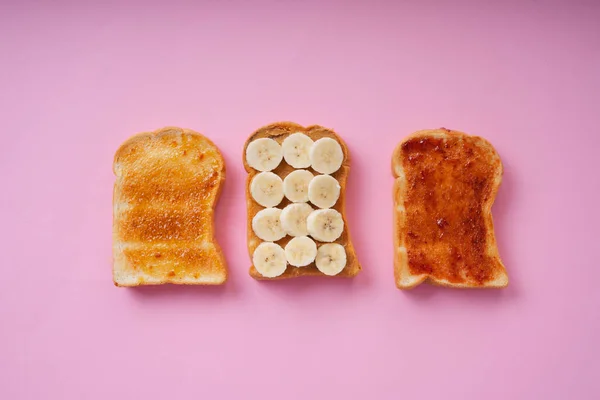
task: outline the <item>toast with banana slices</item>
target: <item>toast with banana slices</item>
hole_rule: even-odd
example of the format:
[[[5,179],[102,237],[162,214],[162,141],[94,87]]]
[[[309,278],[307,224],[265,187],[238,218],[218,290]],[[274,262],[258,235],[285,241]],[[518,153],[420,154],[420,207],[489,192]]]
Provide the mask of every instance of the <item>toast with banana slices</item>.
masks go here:
[[[488,141],[482,138],[443,128],[416,132],[402,141],[393,152],[392,169],[395,180],[393,192],[394,204],[394,263],[396,286],[401,289],[411,288],[425,281],[437,285],[459,288],[502,288],[508,285],[508,276],[499,255],[495,239],[491,208],[502,180],[503,168],[499,155]]]
[[[125,142],[116,152],[113,167],[116,178],[113,201],[113,281],[118,286],[158,285],[167,283],[216,285],[224,283],[227,278],[227,271],[223,254],[214,236],[214,223],[213,214],[225,176],[225,162],[219,150],[208,138],[193,131],[179,128],[164,128],[154,132],[135,135]]]
[[[280,122],[260,128],[249,137],[244,146],[244,167],[248,173],[246,189],[247,207],[247,236],[249,255],[253,262],[249,272],[253,278],[270,280],[306,276],[329,276],[354,277],[361,269],[351,240],[345,213],[345,189],[350,166],[349,152],[343,140],[333,131],[319,126],[304,127],[290,122]]]

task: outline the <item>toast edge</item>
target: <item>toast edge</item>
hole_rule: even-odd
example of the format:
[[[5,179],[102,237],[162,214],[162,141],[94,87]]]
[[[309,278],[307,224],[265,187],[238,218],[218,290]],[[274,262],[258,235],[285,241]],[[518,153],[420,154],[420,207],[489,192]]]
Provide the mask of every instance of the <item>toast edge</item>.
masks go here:
[[[304,132],[314,129],[321,129],[326,130],[333,135],[340,144],[344,153],[345,159],[342,168],[346,168],[349,174],[351,160],[349,150],[343,139],[334,130],[318,125],[310,125],[306,127],[294,122],[286,121],[281,121],[266,125],[254,131],[245,141],[242,153],[242,161],[245,169],[248,174],[246,181],[246,202],[247,210],[251,209],[251,196],[249,191],[251,180],[250,173],[254,170],[247,164],[245,155],[248,144],[260,133],[270,129],[285,127],[287,131],[291,131],[298,130]],[[347,265],[340,274],[333,276],[328,276],[318,271],[297,269],[298,273],[294,275],[282,275],[272,278],[268,278],[261,275],[252,264],[249,269],[249,275],[256,280],[263,281],[268,281],[285,280],[302,277],[311,276],[318,276],[328,278],[353,278],[363,269],[358,259],[355,249],[353,245],[351,233],[346,215],[345,202],[345,197],[341,212],[345,227],[349,238],[346,246],[346,250],[354,255],[355,262]],[[252,253],[249,244],[252,235],[251,218],[247,213],[247,245],[250,261],[252,258]],[[345,196],[345,191],[347,180],[346,178],[340,185]],[[282,133],[274,136],[280,136],[286,134]]]
[[[393,189],[394,209],[393,213],[394,257],[394,273],[396,288],[404,290],[412,289],[424,282],[437,286],[470,289],[503,288],[508,286],[509,281],[507,271],[500,257],[496,241],[492,214],[491,210],[502,180],[503,166],[500,158],[494,147],[484,138],[467,134],[463,132],[440,128],[441,129],[423,130],[417,131],[406,137],[397,145],[393,152],[392,159],[392,174],[395,179]],[[405,210],[402,201],[406,192],[406,179],[401,160],[401,147],[406,141],[420,137],[446,137],[448,136],[460,136],[476,141],[478,145],[484,147],[498,159],[500,167],[496,173],[493,187],[488,200],[482,207],[487,233],[488,243],[486,247],[489,255],[498,261],[501,267],[499,274],[495,279],[478,286],[462,283],[452,283],[445,280],[439,280],[427,274],[413,275],[409,272],[407,251],[405,245]]]
[[[151,132],[144,132],[132,135],[121,144],[115,153],[113,160],[113,172],[116,178],[113,187],[113,225],[112,229],[113,247],[113,261],[112,274],[113,284],[118,287],[131,287],[151,285],[171,284],[186,285],[223,285],[227,280],[229,274],[225,257],[221,247],[216,239],[215,232],[215,215],[216,207],[222,191],[226,175],[226,165],[225,160],[219,148],[206,136],[190,129],[182,128],[172,126],[168,126]],[[219,179],[215,193],[210,204],[211,211],[210,220],[211,222],[209,242],[213,245],[217,253],[222,274],[206,276],[195,279],[189,277],[177,280],[165,279],[161,280],[147,275],[138,275],[135,280],[119,280],[116,272],[119,266],[127,262],[121,258],[121,251],[118,247],[115,226],[116,228],[117,219],[114,207],[117,193],[119,189],[119,174],[116,168],[122,153],[128,146],[148,138],[156,137],[175,132],[181,134],[187,134],[201,137],[208,142],[208,144],[214,148],[220,159],[222,167],[219,173]]]

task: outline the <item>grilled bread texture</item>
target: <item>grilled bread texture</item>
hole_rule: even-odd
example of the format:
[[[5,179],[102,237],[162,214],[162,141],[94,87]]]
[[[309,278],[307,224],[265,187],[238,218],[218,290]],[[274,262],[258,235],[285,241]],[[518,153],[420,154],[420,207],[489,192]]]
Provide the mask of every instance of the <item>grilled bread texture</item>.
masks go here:
[[[225,177],[225,162],[219,150],[208,138],[191,130],[173,127],[168,127],[153,132],[137,134],[122,144],[115,154],[113,168],[116,177],[113,199],[113,279],[116,286],[156,285],[169,283],[184,284],[217,285],[226,282],[227,272],[224,256],[214,236],[214,211]]]

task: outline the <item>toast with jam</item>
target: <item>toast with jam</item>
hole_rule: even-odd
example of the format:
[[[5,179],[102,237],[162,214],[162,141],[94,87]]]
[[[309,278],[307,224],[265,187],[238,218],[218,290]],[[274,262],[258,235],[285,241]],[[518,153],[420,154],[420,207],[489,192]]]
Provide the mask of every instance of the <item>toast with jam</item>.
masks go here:
[[[395,149],[392,160],[392,170],[395,181],[393,190],[394,208],[394,266],[396,286],[401,289],[409,289],[423,282],[455,288],[500,288],[508,286],[508,275],[499,255],[495,237],[491,209],[502,179],[503,167],[499,156],[491,144],[483,138],[441,128],[416,132],[405,139]]]

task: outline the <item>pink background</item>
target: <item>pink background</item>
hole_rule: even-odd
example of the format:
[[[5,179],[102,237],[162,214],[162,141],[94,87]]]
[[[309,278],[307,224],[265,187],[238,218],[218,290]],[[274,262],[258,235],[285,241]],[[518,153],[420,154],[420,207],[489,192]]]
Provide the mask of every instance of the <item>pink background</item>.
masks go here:
[[[600,112],[600,2],[490,2],[296,1],[247,2],[239,1],[94,5],[41,2],[0,5],[1,222],[0,295],[0,399],[228,398],[232,399],[397,398],[462,399],[600,399],[600,267],[598,263]],[[119,289],[111,283],[112,154],[130,134],[176,124],[206,133],[224,151],[228,178],[217,211],[218,238],[224,249],[232,277],[225,287],[171,287]],[[495,145],[505,164],[505,178],[493,210],[500,251],[510,274],[511,286],[504,291],[458,291],[423,286],[411,292],[396,291],[392,276],[392,211],[390,157],[393,146],[411,131],[442,126],[482,135]],[[241,161],[243,141],[255,128],[279,120],[321,124],[338,130],[351,149],[353,166],[348,185],[348,219],[364,271],[354,280],[309,279],[262,284],[249,278],[245,235],[244,172]]]

